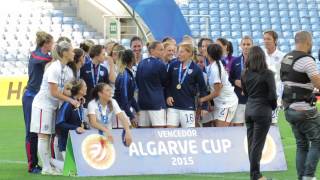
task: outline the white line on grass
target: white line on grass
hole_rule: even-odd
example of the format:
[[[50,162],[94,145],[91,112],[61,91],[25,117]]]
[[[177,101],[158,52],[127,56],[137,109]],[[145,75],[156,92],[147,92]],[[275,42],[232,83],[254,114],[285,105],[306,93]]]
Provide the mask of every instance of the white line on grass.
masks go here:
[[[204,177],[219,178],[226,178],[225,176],[217,174],[183,174],[186,176],[191,176],[200,177]],[[240,180],[245,179],[247,180],[248,178],[248,177],[232,176],[228,176],[228,180],[229,178],[235,180]]]
[[[8,160],[0,160],[0,164],[28,164],[24,161],[20,161]]]

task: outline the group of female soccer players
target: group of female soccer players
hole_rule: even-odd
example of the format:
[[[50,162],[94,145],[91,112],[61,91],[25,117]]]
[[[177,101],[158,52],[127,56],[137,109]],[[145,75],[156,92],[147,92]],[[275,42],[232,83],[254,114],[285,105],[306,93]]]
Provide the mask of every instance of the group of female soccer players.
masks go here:
[[[245,104],[244,95],[241,89],[240,75],[245,68],[249,49],[253,43],[251,37],[244,37],[241,42],[243,53],[239,58],[232,57],[232,44],[225,39],[219,38],[214,42],[208,38],[199,39],[198,50],[192,45],[192,38],[186,36],[178,46],[173,38],[165,38],[163,42],[155,41],[147,43],[148,57],[142,58],[143,41],[138,37],[133,37],[130,43],[131,49],[126,49],[120,44],[113,42],[107,43],[105,47],[88,40],[82,43],[79,48],[73,48],[70,40],[64,36],[55,42],[50,34],[43,32],[37,32],[37,49],[31,53],[29,64],[29,81],[23,99],[23,106],[27,132],[26,137],[26,144],[29,166],[29,172],[55,175],[61,173],[61,163],[56,160],[64,160],[67,140],[69,130],[75,130],[79,133],[83,133],[88,128],[98,129],[100,133],[106,135],[109,141],[113,141],[111,128],[123,128],[125,132],[124,142],[129,146],[132,141],[129,127],[138,127],[142,128],[155,127],[177,127],[190,128],[198,126],[218,126],[216,127],[239,125],[244,124],[244,106],[238,106],[238,98],[240,99],[239,103]],[[55,150],[62,153],[55,153],[55,160],[51,155],[51,142],[54,138],[57,142]],[[42,169],[38,164],[37,151],[42,162]]]

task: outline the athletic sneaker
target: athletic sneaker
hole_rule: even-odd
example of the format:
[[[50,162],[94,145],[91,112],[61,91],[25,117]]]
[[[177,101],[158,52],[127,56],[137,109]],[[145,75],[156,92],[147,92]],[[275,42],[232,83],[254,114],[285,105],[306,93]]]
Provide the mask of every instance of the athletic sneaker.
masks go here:
[[[43,175],[62,175],[62,173],[58,171],[54,168],[51,168],[47,170],[42,170],[41,173]]]
[[[41,173],[42,169],[41,166],[37,165],[36,166],[29,170],[29,173],[37,174]]]

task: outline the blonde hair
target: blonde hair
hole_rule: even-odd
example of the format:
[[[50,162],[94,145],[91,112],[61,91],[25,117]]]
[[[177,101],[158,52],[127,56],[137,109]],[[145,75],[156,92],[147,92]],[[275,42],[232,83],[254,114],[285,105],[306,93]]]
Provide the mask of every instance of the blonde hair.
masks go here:
[[[118,52],[118,56],[115,64],[119,71],[119,72],[123,72],[126,67],[127,66],[123,64],[121,60],[122,59],[122,55],[125,49],[125,47],[117,43],[112,47],[111,54],[112,56],[113,52],[113,51]]]
[[[184,42],[181,43],[181,45],[180,43],[178,48],[184,48],[187,52],[192,53],[191,59],[194,61],[198,60],[197,59],[196,53],[196,49],[195,46],[194,48],[192,44]]]
[[[165,49],[170,46],[172,46],[176,47],[176,45],[174,43],[170,42],[167,41],[167,42],[162,43],[164,48]]]
[[[45,43],[48,43],[52,41],[53,40],[53,36],[48,33],[44,31],[38,31],[36,34],[36,47],[37,49],[42,47]]]

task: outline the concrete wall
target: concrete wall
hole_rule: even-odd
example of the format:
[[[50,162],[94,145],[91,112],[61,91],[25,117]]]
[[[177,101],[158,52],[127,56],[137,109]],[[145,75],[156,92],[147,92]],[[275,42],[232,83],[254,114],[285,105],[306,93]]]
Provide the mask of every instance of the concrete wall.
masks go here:
[[[79,17],[99,32],[103,34],[104,30],[104,24],[103,15],[107,14],[107,11],[102,8],[93,0],[78,0],[78,12],[77,16]]]

